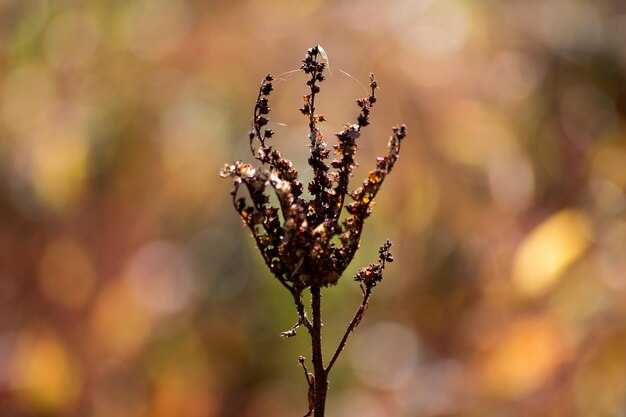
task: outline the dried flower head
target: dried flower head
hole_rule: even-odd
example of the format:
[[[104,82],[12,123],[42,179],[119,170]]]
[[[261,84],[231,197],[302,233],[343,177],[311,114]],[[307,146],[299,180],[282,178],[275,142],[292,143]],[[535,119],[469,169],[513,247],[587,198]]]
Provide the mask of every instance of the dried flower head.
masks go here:
[[[348,123],[336,136],[339,142],[333,146],[335,159],[327,163],[331,150],[318,126],[326,119],[324,115],[317,114],[315,100],[324,79],[325,61],[319,46],[308,49],[301,68],[307,77],[308,92],[304,97],[300,111],[308,118],[310,155],[307,161],[313,172],[313,178],[307,187],[312,198],[305,199],[296,168],[267,142],[275,133],[266,127],[272,110],[269,105],[269,97],[273,89],[273,77],[268,74],[261,83],[256,103],[249,138],[252,155],[263,164],[259,169],[240,161],[225,165],[220,176],[232,178],[234,183],[232,194],[234,206],[251,232],[268,267],[280,282],[292,292],[298,293],[310,285],[325,286],[336,284],[358,249],[364,222],[371,212],[371,205],[382,184],[396,162],[407,129],[404,125],[394,128],[387,155],[377,159],[376,169],[370,172],[360,187],[350,193],[349,183],[357,163],[355,159],[362,129],[369,124],[370,112],[376,100],[377,80],[370,74],[370,95],[356,101],[360,111],[356,123]],[[271,206],[268,191],[278,196],[279,207]],[[242,186],[248,191],[249,199],[238,196]],[[340,221],[344,206],[350,216]],[[346,195],[354,201],[345,205]],[[337,244],[332,240],[339,237]]]

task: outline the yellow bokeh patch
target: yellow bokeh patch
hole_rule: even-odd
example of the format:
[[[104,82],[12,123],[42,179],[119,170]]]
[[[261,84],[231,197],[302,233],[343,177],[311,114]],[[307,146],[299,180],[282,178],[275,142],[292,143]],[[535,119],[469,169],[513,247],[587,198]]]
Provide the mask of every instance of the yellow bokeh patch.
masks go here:
[[[32,150],[33,154],[33,185],[38,198],[45,205],[53,209],[62,211],[76,203],[82,195],[87,175],[88,161],[88,146],[85,139],[69,133],[42,138]]]
[[[519,246],[513,260],[512,275],[512,282],[519,293],[528,297],[537,297],[544,294],[557,283],[562,274],[585,252],[589,245],[588,235],[590,226],[588,218],[580,212],[573,210],[564,210],[555,214],[540,224],[528,234]]]
[[[15,358],[12,370],[12,383],[20,399],[27,407],[56,415],[56,413],[71,406],[78,397],[80,386],[79,374],[70,354],[64,345],[56,335],[48,331],[27,331],[19,336]]]
[[[566,350],[563,341],[561,327],[556,321],[546,317],[530,317],[521,319],[513,324],[501,335],[497,344],[487,357],[483,369],[483,375],[485,386],[492,394],[504,398],[518,398],[540,388],[549,378],[566,357]]]

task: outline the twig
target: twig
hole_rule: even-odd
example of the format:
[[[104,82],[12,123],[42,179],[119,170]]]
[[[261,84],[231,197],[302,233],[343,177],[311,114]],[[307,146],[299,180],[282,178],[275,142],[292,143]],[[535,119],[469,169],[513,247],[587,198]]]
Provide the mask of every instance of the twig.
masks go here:
[[[289,338],[297,335],[297,333],[296,331],[302,324],[299,320],[292,328],[286,331],[281,332],[280,335],[281,338]]]
[[[368,303],[372,292],[372,287],[368,286],[363,290],[363,286],[361,286],[363,293],[363,299],[357,311],[348,326],[334,354],[325,371],[327,377],[331,369],[346,345],[349,335],[356,330],[366,311],[368,307]]]
[[[314,375],[309,372],[306,366],[305,362],[306,358],[303,356],[299,356],[299,365],[303,368],[306,380],[309,388],[308,391],[308,403],[309,407],[308,412],[303,416],[306,417],[311,416],[313,412],[314,408],[314,382],[315,380]]]
[[[299,323],[305,326],[310,333],[312,332],[313,326],[312,322],[308,318],[306,312],[302,299],[301,290],[292,292],[296,306],[297,312],[299,316]]]

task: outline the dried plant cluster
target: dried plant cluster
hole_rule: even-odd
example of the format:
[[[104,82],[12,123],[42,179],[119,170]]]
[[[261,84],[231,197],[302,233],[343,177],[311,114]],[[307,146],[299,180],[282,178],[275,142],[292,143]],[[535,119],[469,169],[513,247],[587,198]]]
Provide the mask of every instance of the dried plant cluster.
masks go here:
[[[304,357],[299,358],[309,384],[309,411],[306,415],[324,416],[324,412],[329,372],[344,347],[349,335],[357,326],[366,310],[372,290],[381,279],[386,262],[393,262],[389,240],[381,246],[378,263],[369,265],[358,272],[354,279],[360,283],[363,294],[362,302],[328,365],[324,366],[321,343],[321,288],[336,284],[358,250],[364,223],[371,213],[371,204],[397,160],[401,144],[406,135],[406,126],[394,127],[386,156],[377,158],[376,166],[358,188],[350,193],[349,184],[356,164],[357,142],[363,128],[370,124],[370,111],[376,102],[377,80],[370,74],[370,95],[356,101],[360,111],[356,123],[346,124],[337,135],[338,143],[334,145],[334,160],[327,162],[333,150],[325,141],[319,126],[325,120],[325,116],[316,112],[315,100],[323,81],[326,65],[321,47],[317,46],[308,50],[301,68],[307,78],[308,93],[303,97],[302,114],[308,118],[310,155],[308,161],[314,176],[307,186],[311,199],[305,198],[296,168],[267,142],[275,133],[267,127],[269,120],[269,97],[273,89],[273,77],[268,74],[262,81],[254,109],[252,128],[249,135],[251,153],[261,164],[260,169],[239,161],[224,166],[219,175],[233,179],[234,187],[231,194],[235,208],[252,234],[268,268],[293,297],[298,313],[298,321],[293,328],[280,334],[284,337],[294,336],[298,327],[305,326],[311,336],[314,373],[308,374]],[[311,293],[312,321],[307,315],[302,296],[307,287]],[[271,205],[269,191],[276,195],[279,203],[277,208]],[[242,185],[247,192],[249,198],[238,196]],[[345,207],[347,214],[342,220],[342,212]],[[346,196],[353,200],[347,204]]]

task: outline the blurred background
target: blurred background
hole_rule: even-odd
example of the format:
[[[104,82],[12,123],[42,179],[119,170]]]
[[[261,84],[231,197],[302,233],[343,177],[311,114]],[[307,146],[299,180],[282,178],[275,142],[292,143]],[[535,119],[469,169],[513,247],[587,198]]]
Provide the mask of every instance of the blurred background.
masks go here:
[[[297,71],[306,49],[320,43],[328,53],[330,70],[317,104],[328,140],[359,113],[353,99],[364,96],[369,72],[375,72],[381,87],[371,123],[362,137],[356,185],[384,151],[392,126],[404,122],[410,130],[398,164],[384,186],[365,231],[359,254],[340,283],[325,295],[325,345],[328,358],[360,301],[360,290],[351,278],[358,268],[376,260],[378,245],[389,237],[396,260],[373,296],[367,315],[331,375],[328,415],[370,417],[483,416],[624,416],[626,395],[626,4],[616,0],[482,0],[199,1],[167,0],[0,0],[0,415],[4,417],[58,416],[119,417],[226,417],[303,415],[307,408],[305,379],[297,365],[298,355],[310,356],[306,332],[285,341],[277,336],[296,322],[290,295],[270,275],[230,203],[230,184],[216,175],[224,162],[250,158],[246,135],[260,81],[268,71],[279,76],[271,97],[273,144],[294,160],[306,182],[307,125],[299,110],[305,89],[303,74]]]

